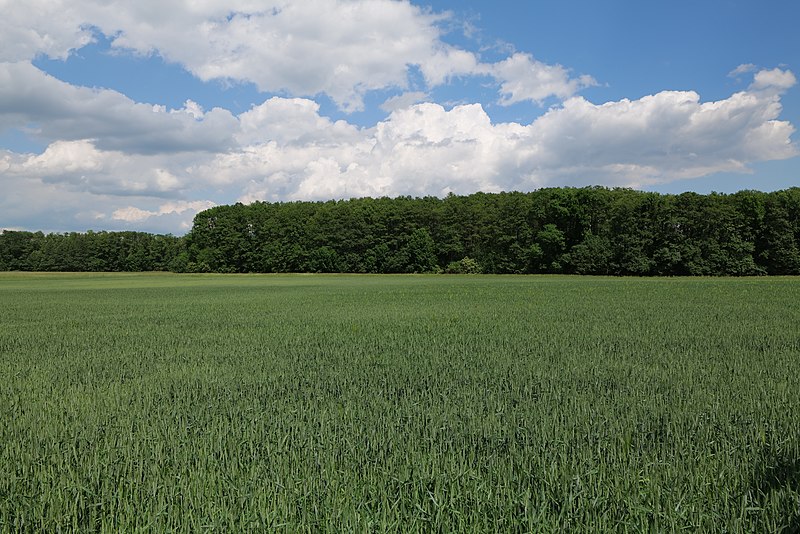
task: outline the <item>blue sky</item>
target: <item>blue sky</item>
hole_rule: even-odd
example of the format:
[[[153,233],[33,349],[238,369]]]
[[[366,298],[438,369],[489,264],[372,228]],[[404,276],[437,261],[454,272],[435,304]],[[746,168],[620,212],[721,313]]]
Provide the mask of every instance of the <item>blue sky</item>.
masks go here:
[[[628,187],[669,193],[780,189],[800,185],[800,151],[795,130],[800,121],[800,94],[795,75],[800,67],[800,38],[795,28],[800,9],[794,1],[635,2],[631,1],[475,1],[398,2],[391,0],[224,1],[107,3],[96,0],[35,0],[23,10],[6,0],[0,0],[0,223],[0,228],[54,231],[129,229],[183,234],[196,212],[214,205],[241,202],[374,196],[468,194],[476,191],[533,190],[541,187],[598,185]]]

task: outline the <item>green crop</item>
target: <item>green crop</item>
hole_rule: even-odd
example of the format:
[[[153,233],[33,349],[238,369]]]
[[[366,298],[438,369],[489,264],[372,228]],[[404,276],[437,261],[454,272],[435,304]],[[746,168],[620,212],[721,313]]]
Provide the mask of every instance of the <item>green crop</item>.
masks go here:
[[[0,531],[340,531],[533,532],[570,531],[797,531],[800,527],[800,280],[793,278],[725,279],[625,279],[573,277],[242,275],[57,275],[0,273]]]

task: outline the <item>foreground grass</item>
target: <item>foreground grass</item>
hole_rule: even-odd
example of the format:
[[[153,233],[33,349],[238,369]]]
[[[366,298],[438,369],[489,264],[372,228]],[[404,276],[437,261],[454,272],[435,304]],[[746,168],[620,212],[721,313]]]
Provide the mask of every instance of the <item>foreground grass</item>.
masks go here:
[[[0,493],[1,530],[216,531],[268,530],[303,531],[641,531],[689,529],[711,531],[797,531],[800,527],[800,279],[618,279],[558,277],[99,275],[0,274]]]

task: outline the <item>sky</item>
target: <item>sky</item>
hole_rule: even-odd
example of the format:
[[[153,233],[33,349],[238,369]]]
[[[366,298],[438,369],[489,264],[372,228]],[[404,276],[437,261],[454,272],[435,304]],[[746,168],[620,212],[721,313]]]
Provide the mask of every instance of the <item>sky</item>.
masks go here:
[[[727,0],[651,2],[629,0],[425,1],[365,0],[205,0],[116,2],[107,0],[0,0],[0,228],[50,232],[132,230],[181,235],[189,230],[195,213],[220,204],[410,195],[415,196],[534,190],[544,187],[602,185],[668,193],[782,189],[800,185],[800,88],[796,85],[800,66],[800,4],[794,0]]]

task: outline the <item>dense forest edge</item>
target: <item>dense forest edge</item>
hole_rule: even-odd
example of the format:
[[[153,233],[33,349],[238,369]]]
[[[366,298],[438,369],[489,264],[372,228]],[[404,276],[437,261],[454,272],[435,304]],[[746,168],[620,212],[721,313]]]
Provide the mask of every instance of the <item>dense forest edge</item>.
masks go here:
[[[182,237],[134,232],[45,233],[7,230],[0,233],[0,271],[148,271],[254,273],[302,272],[387,273],[548,273],[651,276],[694,275],[800,275],[800,187],[775,192],[743,191],[732,194],[663,194],[616,188],[546,188],[532,192],[476,193],[469,196],[372,198],[319,202],[260,202],[213,207],[196,215],[191,231]]]

